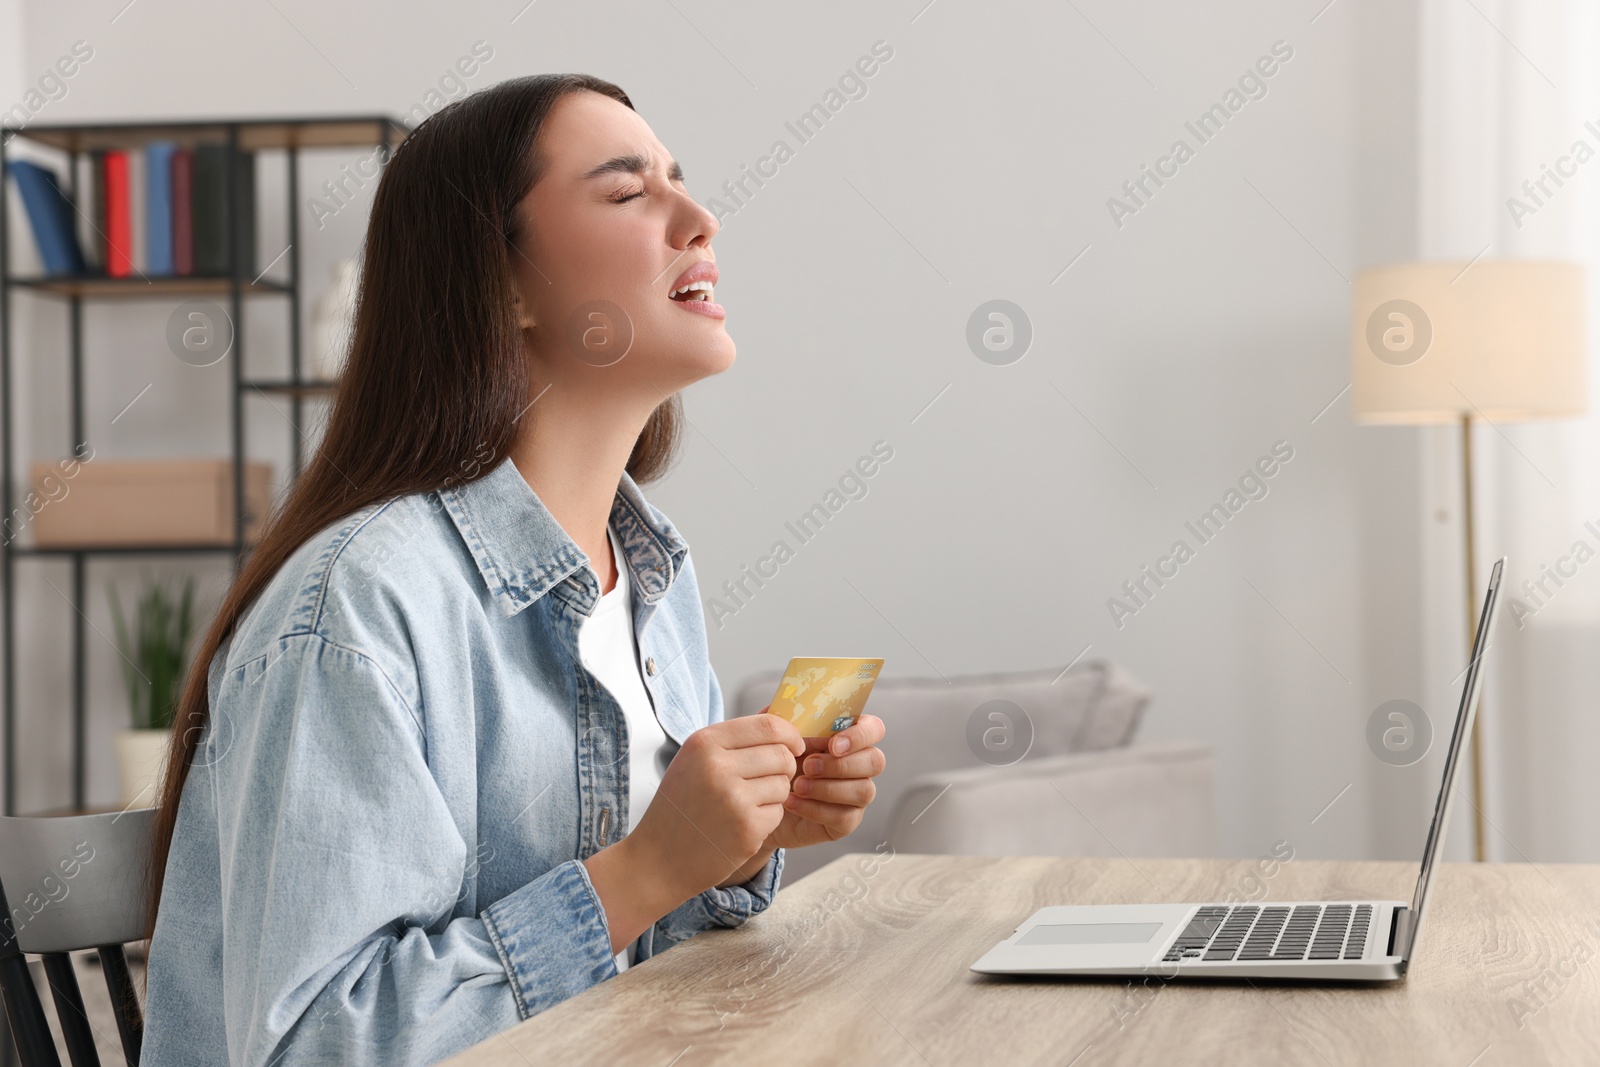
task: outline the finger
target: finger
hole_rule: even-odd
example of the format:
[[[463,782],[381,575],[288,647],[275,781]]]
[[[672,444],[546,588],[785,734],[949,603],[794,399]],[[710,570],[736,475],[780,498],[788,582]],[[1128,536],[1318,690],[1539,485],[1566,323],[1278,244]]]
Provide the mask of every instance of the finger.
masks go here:
[[[881,774],[886,766],[886,756],[881,748],[871,747],[851,752],[847,756],[839,757],[821,753],[808,753],[801,762],[801,772],[809,777],[852,778],[870,778]]]
[[[793,791],[800,796],[823,802],[864,808],[875,798],[876,787],[870,778],[835,779],[799,777],[794,780]]]
[[[790,794],[791,783],[788,777],[783,775],[769,775],[747,780],[744,797],[748,803],[760,807],[782,805]]]
[[[766,735],[766,740],[783,744],[797,758],[803,755],[805,751],[804,739],[795,725],[782,717],[768,713],[756,717],[762,720],[766,720],[771,724],[766,728],[771,732]]]
[[[861,808],[827,803],[791,795],[784,803],[784,807],[801,818],[822,825],[833,838],[843,837],[856,829],[860,823],[863,812]]]
[[[781,744],[770,743],[762,745],[731,750],[722,759],[740,778],[753,779],[780,774],[786,781],[794,776],[797,770],[797,762],[792,752]]]
[[[789,749],[797,758],[804,754],[805,748],[803,739],[794,725],[779,716],[765,713],[726,720],[721,739],[727,748],[736,748],[778,743]]]
[[[882,719],[874,715],[862,714],[851,727],[841,731],[829,739],[827,751],[836,756],[842,756],[853,749],[865,748],[877,744],[885,735],[885,726]]]

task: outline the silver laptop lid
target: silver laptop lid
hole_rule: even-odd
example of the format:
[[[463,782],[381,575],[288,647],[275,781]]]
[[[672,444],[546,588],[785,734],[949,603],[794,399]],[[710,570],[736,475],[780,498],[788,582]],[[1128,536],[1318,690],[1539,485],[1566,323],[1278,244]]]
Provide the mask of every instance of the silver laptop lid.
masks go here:
[[[1494,563],[1477,628],[1477,633],[1467,669],[1459,708],[1446,757],[1442,783],[1426,842],[1420,873],[1413,898],[1404,944],[1397,939],[1395,953],[1409,959],[1422,920],[1434,865],[1442,848],[1454,795],[1453,782],[1463,747],[1471,735],[1481,689],[1483,658],[1490,641],[1492,628],[1497,617],[1498,591],[1507,557],[1503,556]]]

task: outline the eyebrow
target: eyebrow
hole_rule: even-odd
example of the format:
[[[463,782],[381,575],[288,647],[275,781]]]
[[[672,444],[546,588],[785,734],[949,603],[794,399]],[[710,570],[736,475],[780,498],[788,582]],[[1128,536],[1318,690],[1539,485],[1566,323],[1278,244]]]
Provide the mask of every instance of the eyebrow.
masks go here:
[[[650,162],[647,157],[636,153],[632,153],[614,157],[603,162],[590,169],[582,177],[586,180],[610,173],[620,172],[642,175],[650,169]],[[684,177],[683,169],[677,161],[672,161],[668,171],[669,180],[682,181]]]

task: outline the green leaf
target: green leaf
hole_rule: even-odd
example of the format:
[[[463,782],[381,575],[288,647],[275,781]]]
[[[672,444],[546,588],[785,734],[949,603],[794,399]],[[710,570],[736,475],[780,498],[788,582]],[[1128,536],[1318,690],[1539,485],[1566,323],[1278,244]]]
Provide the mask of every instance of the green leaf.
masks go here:
[[[194,577],[185,577],[180,593],[174,593],[168,583],[146,576],[135,610],[131,631],[114,584],[107,583],[108,596],[111,601],[133,725],[139,728],[170,728],[182,695],[188,649],[193,627]]]

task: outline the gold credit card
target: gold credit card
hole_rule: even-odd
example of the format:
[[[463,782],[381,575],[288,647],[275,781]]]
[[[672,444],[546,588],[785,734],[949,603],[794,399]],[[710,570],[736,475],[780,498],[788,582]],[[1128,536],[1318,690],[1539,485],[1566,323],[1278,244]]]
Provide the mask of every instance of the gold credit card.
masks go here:
[[[803,737],[825,737],[849,727],[862,712],[884,662],[882,658],[816,657],[796,657],[791,660],[769,709],[769,713],[779,715],[794,724]]]

